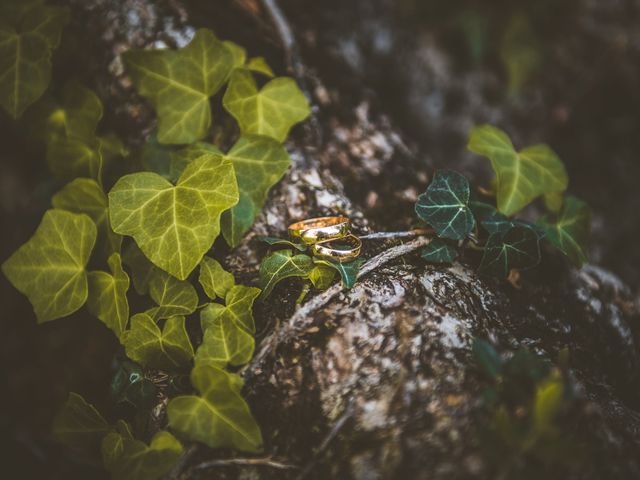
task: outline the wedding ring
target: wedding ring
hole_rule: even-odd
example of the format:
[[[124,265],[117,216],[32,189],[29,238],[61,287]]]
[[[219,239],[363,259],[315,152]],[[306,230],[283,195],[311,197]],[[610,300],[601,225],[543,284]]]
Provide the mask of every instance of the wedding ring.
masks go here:
[[[335,216],[330,217],[322,217],[309,219],[294,223],[288,227],[289,235],[294,239],[299,239],[306,244],[314,244],[320,241],[344,237],[349,234],[350,228],[350,223],[348,217]]]
[[[332,260],[341,263],[345,263],[353,260],[359,256],[361,251],[362,243],[360,239],[352,234],[349,234],[340,238],[336,238],[315,243],[312,247],[312,253],[317,257]]]

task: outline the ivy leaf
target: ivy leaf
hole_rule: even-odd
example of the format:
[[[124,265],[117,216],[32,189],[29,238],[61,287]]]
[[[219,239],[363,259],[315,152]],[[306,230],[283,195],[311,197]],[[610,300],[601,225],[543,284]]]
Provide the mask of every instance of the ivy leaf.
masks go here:
[[[196,142],[176,151],[172,151],[170,156],[171,156],[168,178],[172,181],[176,181],[184,171],[188,164],[202,156],[208,154],[213,154],[219,156],[223,156],[222,152],[219,148],[212,144],[204,142]]]
[[[25,2],[21,6],[19,1],[6,2],[0,9],[0,59],[0,105],[14,118],[20,117],[24,111],[44,93],[51,79],[51,61],[52,53],[59,46],[62,30],[69,20],[69,12],[67,8],[45,6],[40,2]]]
[[[541,195],[565,191],[568,184],[568,178],[564,165],[556,154],[547,146],[542,144],[531,146],[517,152],[506,133],[499,129],[489,125],[483,125],[472,129],[470,137],[468,147],[472,152],[488,157],[496,174],[497,182],[497,202],[498,210],[505,215],[510,216],[518,212],[536,198]]]
[[[28,242],[21,246],[2,266],[2,271],[12,284],[22,293],[27,296],[32,304],[39,323],[61,318],[78,310],[86,302],[88,291],[86,266],[97,236],[95,224],[89,217],[83,214],[75,214],[61,210],[53,209],[46,212],[35,233]]]
[[[536,266],[540,260],[539,237],[533,229],[527,226],[521,225],[513,227],[507,231],[495,233],[490,236],[486,244],[484,254],[479,269],[481,273],[506,278],[511,269],[518,269],[522,270]]]
[[[108,202],[107,197],[100,186],[95,180],[87,178],[77,178],[68,184],[61,190],[54,195],[52,199],[52,204],[54,208],[66,210],[75,213],[85,213],[93,220],[96,225],[99,234],[98,239],[97,248],[107,253],[107,257],[112,253],[120,251],[122,237],[114,232],[110,226],[108,212]]]
[[[277,283],[286,278],[293,277],[307,277],[309,272],[313,267],[313,261],[309,256],[300,254],[293,256],[291,250],[286,249],[273,252],[262,260],[259,273],[260,285],[262,290],[261,299],[268,297]]]
[[[179,441],[170,433],[166,431],[161,431],[155,434],[149,445],[132,437],[130,427],[124,421],[118,421],[119,428],[105,436],[102,443],[102,455],[104,464],[114,480],[157,480],[163,477],[171,471],[182,454],[183,448]]]
[[[273,71],[266,61],[263,57],[254,57],[249,59],[246,65],[248,69],[254,72],[259,73],[271,78],[275,76]]]
[[[115,232],[124,235],[131,235],[145,255],[156,265],[183,281],[200,262],[203,256],[211,247],[219,232],[221,213],[237,203],[238,195],[234,171],[231,162],[211,154],[207,154],[190,163],[184,171],[175,186],[159,175],[151,172],[133,173],[120,178],[109,193],[109,211],[111,223]]]
[[[481,339],[474,339],[472,348],[475,359],[489,377],[495,379],[498,377],[502,370],[502,360],[500,356],[496,351],[491,344]]]
[[[114,252],[107,261],[112,274],[101,271],[93,271],[88,274],[89,293],[87,303],[89,311],[98,318],[119,337],[125,329],[129,319],[129,307],[126,294],[129,288],[130,282],[129,278],[122,268],[120,255]]]
[[[473,201],[469,203],[472,210],[478,223],[480,223],[489,234],[504,232],[510,229],[514,224],[514,222],[505,216],[498,212],[496,208],[484,202]]]
[[[199,281],[206,295],[213,300],[217,298],[224,298],[227,293],[235,284],[234,275],[224,270],[218,261],[205,255],[200,265]]]
[[[310,271],[308,276],[315,289],[322,290],[326,290],[333,282],[336,272],[335,268],[322,265],[315,265]]]
[[[436,172],[433,180],[424,194],[419,196],[415,206],[415,211],[420,218],[430,224],[436,231],[439,237],[457,240],[462,240],[472,231],[475,225],[475,220],[468,205],[470,193],[469,184],[465,177],[456,172],[448,170],[441,170]]]
[[[561,211],[555,220],[552,215],[547,215],[541,220],[540,225],[544,230],[547,239],[570,259],[573,264],[579,267],[583,265],[588,259],[588,247],[589,243],[591,215],[587,204],[572,196],[568,196],[565,200]]]
[[[211,124],[211,112],[209,100],[222,86],[233,67],[232,52],[208,29],[199,29],[190,43],[180,50],[156,50],[148,51],[132,50],[123,54],[124,63],[139,93],[148,99],[155,107],[158,117],[158,139],[161,143],[174,144],[191,143],[205,136]]]
[[[342,280],[342,284],[343,288],[350,289],[355,285],[360,268],[365,261],[363,258],[357,258],[351,262],[341,263],[325,259],[315,259],[313,260],[316,265],[323,265],[334,269],[339,273]]]
[[[112,379],[110,388],[112,397],[116,404],[123,404],[139,409],[151,409],[158,397],[158,387],[150,380],[145,377],[143,367],[125,358],[118,362],[118,368]]]
[[[251,73],[245,69],[237,69],[232,72],[227,89],[223,98],[223,104],[226,110],[236,119],[243,134],[255,134],[269,136],[281,143],[285,140],[292,126],[306,119],[310,113],[309,103],[292,78],[281,77],[270,80],[261,90],[257,89],[256,83]]]
[[[293,242],[289,240],[275,237],[265,236],[257,236],[257,240],[261,241],[273,246],[277,246],[280,245],[292,247],[296,249],[301,252],[305,252],[307,249],[307,245]]]
[[[149,285],[150,281],[157,269],[157,267],[151,263],[134,242],[131,242],[124,251],[122,256],[122,260],[125,265],[129,267],[133,282],[134,288],[139,295],[146,295],[149,291]]]
[[[252,334],[256,332],[252,309],[255,299],[259,296],[260,292],[259,288],[237,285],[231,288],[227,293],[225,297],[225,306],[223,307],[215,303],[210,303],[207,308],[210,312],[205,316],[201,316],[201,323],[204,332],[210,324],[209,319],[213,319],[219,316],[227,318],[238,327],[243,329]]]
[[[422,250],[421,254],[422,258],[429,262],[438,264],[442,263],[447,264],[451,264],[457,258],[458,254],[457,249],[445,242],[439,239],[434,239]]]
[[[240,394],[241,380],[236,376],[210,365],[198,365],[191,371],[191,383],[202,395],[177,396],[168,403],[167,410],[170,427],[190,440],[202,442],[212,448],[229,447],[248,452],[258,452],[262,450],[262,436],[259,428],[251,414],[248,406]]]
[[[213,303],[204,308],[201,312],[201,321],[204,331],[203,341],[197,350],[195,358],[196,365],[209,364],[222,368],[228,364],[238,366],[248,363],[252,358],[255,346],[255,342],[253,336],[235,320],[233,314],[228,307]]]
[[[242,67],[245,63],[246,59],[246,50],[242,46],[230,41],[226,40],[222,42],[230,52],[232,56],[233,69]]]
[[[289,156],[285,148],[279,143],[270,138],[256,135],[245,135],[240,138],[225,156],[233,163],[238,183],[238,187],[241,197],[245,200],[223,215],[229,217],[222,225],[222,232],[229,245],[233,247],[239,243],[240,239],[253,223],[257,214],[261,211],[270,188],[279,181],[291,165]],[[245,204],[248,199],[251,203],[251,209]]]
[[[54,418],[52,429],[54,437],[65,446],[89,459],[99,459],[101,439],[110,431],[110,426],[94,406],[88,403],[78,394],[70,392],[65,404]]]
[[[542,435],[553,432],[555,428],[555,420],[561,410],[564,397],[564,386],[561,378],[559,374],[554,375],[552,372],[549,378],[536,388],[533,412],[533,427],[538,435]]]
[[[151,276],[149,284],[149,293],[151,297],[158,305],[147,312],[152,318],[157,319],[168,318],[177,315],[188,315],[194,312],[198,303],[198,296],[195,289],[190,282],[178,279],[158,269],[156,269]]]
[[[131,327],[122,334],[121,341],[129,358],[147,368],[174,371],[187,367],[193,357],[194,351],[185,328],[185,318],[181,316],[175,316],[166,320],[162,331],[152,318],[145,313],[134,315],[131,319]]]

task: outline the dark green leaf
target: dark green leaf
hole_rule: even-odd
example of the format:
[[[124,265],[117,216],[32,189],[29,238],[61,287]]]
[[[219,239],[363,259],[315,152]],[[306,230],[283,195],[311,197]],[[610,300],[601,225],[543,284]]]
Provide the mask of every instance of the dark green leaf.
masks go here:
[[[111,386],[111,394],[117,404],[127,404],[137,409],[150,409],[156,401],[158,390],[154,383],[145,377],[142,367],[126,358],[118,363],[118,368],[112,379]]]
[[[547,239],[570,259],[578,267],[583,265],[588,259],[588,250],[590,231],[590,212],[588,206],[583,202],[572,196],[568,196],[565,200],[559,215],[555,218],[550,215],[544,217],[539,225],[544,229]]]
[[[491,344],[481,339],[474,339],[472,347],[473,353],[476,360],[480,366],[489,377],[496,379],[501,372],[502,368],[502,360],[500,356],[496,351]]]
[[[293,277],[307,277],[310,271],[313,267],[313,262],[310,256],[300,254],[293,256],[291,250],[280,250],[272,253],[263,259],[260,266],[260,285],[262,289],[261,297],[264,298],[268,297],[277,283],[286,278]]]
[[[458,257],[458,252],[456,248],[439,239],[434,239],[422,250],[421,255],[425,260],[431,263],[440,263],[451,264]]]
[[[135,290],[139,295],[143,295],[149,293],[149,284],[152,277],[157,269],[157,267],[150,262],[135,243],[131,242],[128,247],[123,251],[122,260],[125,265],[129,267]]]
[[[419,196],[415,208],[417,215],[432,226],[440,237],[457,240],[463,239],[473,230],[475,223],[473,215],[468,205],[470,193],[468,181],[465,177],[455,172],[447,170],[441,170],[436,172],[435,176],[425,193]]]
[[[339,273],[342,280],[343,288],[350,289],[355,285],[358,273],[362,264],[366,261],[360,257],[350,262],[342,263],[324,259],[313,259],[316,264],[322,265],[333,268]]]
[[[539,238],[535,231],[530,227],[522,225],[517,225],[505,232],[500,232],[492,234],[488,239],[480,266],[480,272],[486,274],[498,277],[506,278],[512,268],[522,270],[536,266],[540,260]]]

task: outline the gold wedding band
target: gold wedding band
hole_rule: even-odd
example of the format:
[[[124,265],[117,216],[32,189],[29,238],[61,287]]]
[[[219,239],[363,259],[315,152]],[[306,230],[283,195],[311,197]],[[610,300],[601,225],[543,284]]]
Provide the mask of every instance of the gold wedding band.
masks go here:
[[[336,261],[339,263],[345,263],[353,260],[359,256],[361,251],[362,243],[360,239],[352,234],[347,235],[339,238],[330,239],[315,243],[312,247],[312,253],[317,257]]]
[[[306,244],[314,244],[320,241],[341,238],[349,235],[350,227],[350,223],[348,217],[335,216],[330,217],[322,217],[309,219],[294,223],[288,227],[289,235],[294,239],[299,239]]]

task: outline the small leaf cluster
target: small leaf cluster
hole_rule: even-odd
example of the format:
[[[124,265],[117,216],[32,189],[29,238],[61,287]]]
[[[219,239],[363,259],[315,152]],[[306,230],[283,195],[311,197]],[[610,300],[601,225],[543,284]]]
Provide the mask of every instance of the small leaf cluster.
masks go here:
[[[212,246],[220,233],[231,247],[238,244],[261,209],[270,190],[290,168],[290,157],[282,144],[292,127],[310,114],[308,102],[292,78],[276,77],[262,57],[247,59],[245,49],[231,42],[218,40],[210,30],[201,29],[183,49],[128,51],[122,58],[138,92],[152,102],[158,117],[157,131],[140,151],[129,152],[113,134],[101,132],[102,102],[92,91],[72,81],[64,86],[58,99],[52,94],[33,107],[46,129],[43,137],[48,165],[56,180],[63,183],[32,237],[2,264],[2,271],[12,284],[30,300],[39,324],[67,316],[85,307],[117,336],[127,358],[113,379],[112,392],[116,404],[134,408],[136,421],[119,418],[110,423],[78,394],[72,393],[54,423],[54,433],[63,443],[95,460],[100,459],[115,479],[158,479],[171,470],[182,450],[181,439],[257,453],[262,449],[262,434],[241,394],[243,382],[236,370],[250,361],[255,349],[253,303],[262,290],[238,284],[213,256]],[[41,95],[48,83],[51,50],[57,45],[67,10],[44,6],[39,0],[9,2],[8,18],[21,26],[1,48],[13,48],[15,42],[25,45],[0,74],[15,83],[0,83],[0,104],[16,116]],[[226,88],[221,102],[239,129],[218,140],[221,145],[232,145],[227,151],[207,141],[212,128],[211,98]],[[149,414],[156,396],[167,397],[168,430],[150,431],[138,418]],[[168,378],[171,386],[189,378],[178,389],[160,385],[153,378]],[[314,273],[315,282],[326,282],[326,274]],[[266,79],[259,89],[254,74]],[[3,18],[0,35],[8,34]],[[37,39],[42,45],[32,51]]]
[[[475,361],[484,378],[485,388],[482,394],[483,426],[481,430],[482,443],[487,457],[504,476],[518,476],[523,466],[531,474],[532,465],[548,466],[575,462],[583,452],[583,447],[572,432],[579,399],[567,367],[566,351],[561,352],[558,366],[524,348],[507,357],[499,355],[490,343],[480,339],[475,339],[473,345]]]
[[[423,258],[432,263],[452,263],[459,254],[455,241],[461,245],[470,242],[484,253],[479,268],[481,273],[506,279],[512,270],[522,270],[534,267],[540,262],[540,242],[544,240],[564,254],[574,265],[580,266],[587,261],[590,221],[590,212],[585,203],[572,196],[563,195],[569,183],[563,162],[547,145],[536,145],[517,151],[506,134],[495,127],[484,125],[472,129],[468,149],[488,158],[495,173],[495,189],[496,205],[481,201],[472,195],[467,179],[459,173],[446,170],[437,171],[426,192],[419,197],[415,206],[416,214],[433,228],[439,238],[431,242],[422,252]],[[543,197],[548,213],[534,223],[513,217],[538,197]],[[481,236],[485,241],[478,247]]]

